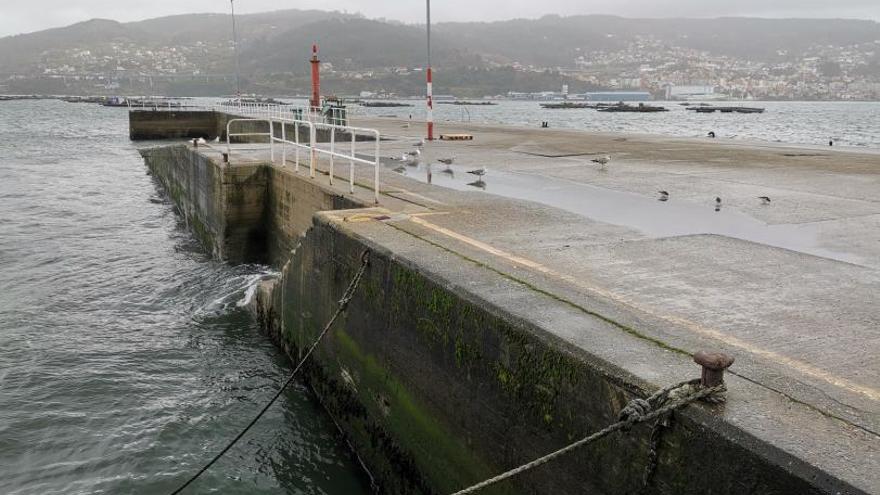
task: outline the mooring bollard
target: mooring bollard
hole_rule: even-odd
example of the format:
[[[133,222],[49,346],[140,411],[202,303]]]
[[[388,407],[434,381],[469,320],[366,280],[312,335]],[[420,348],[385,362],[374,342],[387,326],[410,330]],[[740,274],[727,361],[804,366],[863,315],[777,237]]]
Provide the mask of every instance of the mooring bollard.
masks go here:
[[[714,387],[724,382],[724,371],[733,364],[735,358],[722,353],[700,351],[694,354],[694,361],[698,364],[702,366],[701,385],[704,387]]]

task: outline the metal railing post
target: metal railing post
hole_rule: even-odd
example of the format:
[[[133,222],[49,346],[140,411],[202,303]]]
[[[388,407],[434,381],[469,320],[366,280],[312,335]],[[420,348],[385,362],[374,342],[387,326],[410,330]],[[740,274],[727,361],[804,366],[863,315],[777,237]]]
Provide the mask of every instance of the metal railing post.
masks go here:
[[[352,195],[354,192],[354,158],[356,155],[356,134],[352,129],[351,134],[351,158],[349,161],[350,168],[349,172],[350,192]]]
[[[335,138],[336,128],[331,126],[330,151],[329,178],[329,184],[333,186],[334,170],[334,166],[335,144]]]
[[[275,143],[274,128],[273,121],[267,118],[269,126],[269,137],[270,159],[273,164],[274,162],[274,141]]]
[[[379,186],[379,178],[380,156],[380,139],[379,132],[377,130],[374,134],[375,136],[375,146],[374,150],[375,152],[374,175],[374,199],[376,204],[379,204],[379,193],[380,195]]]
[[[279,123],[281,124],[282,156],[282,166],[286,166],[286,151],[287,147],[286,130],[287,125],[283,120]]]
[[[295,135],[295,172],[299,174],[300,150],[300,139],[299,122],[295,121],[294,127]]]
[[[310,177],[315,179],[316,173],[316,152],[315,147],[316,137],[316,133],[314,125],[310,125],[310,140],[309,144],[310,154]]]

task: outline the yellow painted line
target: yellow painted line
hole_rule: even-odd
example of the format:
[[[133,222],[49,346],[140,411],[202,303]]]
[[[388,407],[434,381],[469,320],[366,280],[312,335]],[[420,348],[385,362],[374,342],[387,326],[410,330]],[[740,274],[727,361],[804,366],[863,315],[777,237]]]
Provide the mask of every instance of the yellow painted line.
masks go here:
[[[396,190],[385,193],[386,194],[393,197],[392,193],[396,193],[403,194],[410,196],[432,203],[446,206],[447,204],[441,201],[433,199],[423,195],[406,190],[407,189],[397,188]]]
[[[332,212],[328,212],[327,214],[332,220],[337,222],[356,223],[372,221],[378,218],[392,216],[392,212],[384,208],[371,208],[367,211],[353,212],[350,210],[339,210]]]
[[[623,304],[639,311],[680,326],[702,336],[712,338],[748,352],[776,362],[810,377],[815,378],[835,386],[867,397],[875,401],[880,400],[880,390],[854,382],[848,379],[834,375],[812,364],[785,356],[776,352],[758,347],[734,336],[728,335],[718,330],[706,327],[687,319],[657,312],[651,308],[641,306],[631,299],[603,288],[587,285],[581,280],[554,270],[531,260],[503,251],[488,244],[416,217],[411,217],[410,221],[513,263],[565,281],[595,294]]]
[[[430,211],[428,212],[413,213],[407,214],[411,217],[436,216],[441,216],[450,215],[451,213],[452,212],[440,211]]]
[[[350,223],[355,223],[371,221],[378,217],[384,216],[382,214],[357,214],[349,216],[341,217],[337,217],[337,219],[342,217],[342,221]]]

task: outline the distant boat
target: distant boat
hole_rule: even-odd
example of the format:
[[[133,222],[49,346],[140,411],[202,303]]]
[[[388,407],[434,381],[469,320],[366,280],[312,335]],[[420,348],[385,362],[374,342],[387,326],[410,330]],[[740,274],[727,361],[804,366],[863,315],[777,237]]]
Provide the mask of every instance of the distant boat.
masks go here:
[[[288,105],[284,102],[271,97],[265,97],[255,96],[253,97],[231,97],[221,103],[224,105],[253,104],[259,104]]]
[[[493,106],[497,105],[497,103],[486,101],[471,101],[458,100],[454,101],[439,101],[438,104],[454,105],[465,106]]]
[[[727,113],[762,113],[766,110],[764,108],[750,107],[731,107],[709,106],[702,106],[704,107],[688,108],[698,113],[712,113],[716,112]]]
[[[559,102],[561,103],[543,103],[539,105],[545,109],[578,109],[595,108],[595,105],[591,105],[587,103]]]
[[[414,105],[410,104],[396,102],[374,101],[361,101],[361,106],[369,108],[386,108],[407,107],[411,107]]]
[[[669,111],[664,107],[647,105],[643,103],[639,103],[638,105],[629,105],[621,102],[615,105],[607,106],[597,110],[601,112],[631,112],[642,113],[665,112]]]
[[[103,106],[110,107],[126,107],[129,105],[129,101],[123,97],[115,96],[117,97],[112,97],[106,100],[103,104]]]

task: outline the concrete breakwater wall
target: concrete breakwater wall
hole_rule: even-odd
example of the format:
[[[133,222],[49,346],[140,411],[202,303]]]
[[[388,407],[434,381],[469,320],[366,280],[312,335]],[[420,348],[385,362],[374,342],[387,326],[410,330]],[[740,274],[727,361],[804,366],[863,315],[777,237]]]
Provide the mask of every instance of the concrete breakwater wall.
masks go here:
[[[234,123],[229,133],[269,133],[269,124],[256,117],[240,117],[223,112],[200,110],[157,111],[151,110],[134,110],[129,112],[130,140],[157,140],[175,138],[203,138],[207,140],[218,138],[225,141],[229,121],[234,119],[257,120],[252,122],[241,121]],[[315,129],[315,140],[322,143],[330,141],[330,130],[324,126]],[[299,141],[306,144],[310,141],[309,128],[304,125],[298,126]],[[297,128],[287,123],[284,135],[289,141],[295,141]],[[243,138],[233,138],[232,142],[265,142],[266,138],[254,136]],[[351,135],[343,130],[336,130],[336,139],[339,143],[350,141]],[[275,124],[272,131],[276,137],[282,137],[281,125]],[[366,141],[372,139],[367,135],[359,134],[355,137],[357,141]]]
[[[209,111],[197,111],[181,110],[172,112],[145,110],[129,112],[129,131],[130,139],[135,140],[167,139],[172,138],[213,138],[220,135],[219,123],[221,114]]]
[[[365,249],[371,252],[370,265],[347,313],[322,343],[305,371],[307,380],[374,477],[381,493],[448,493],[550,452],[614,421],[619,410],[632,398],[643,394],[644,384],[631,373],[596,357],[589,349],[560,339],[545,327],[550,314],[577,312],[549,294],[396,227],[380,212],[315,180],[266,163],[225,164],[187,146],[177,145],[144,151],[145,161],[198,236],[215,254],[231,262],[268,262],[283,270],[280,279],[263,282],[254,304],[263,326],[274,340],[295,358],[309,344],[332,314]],[[678,414],[661,439],[658,467],[647,493],[861,493],[764,443],[744,435],[717,418],[710,406],[698,405]],[[637,426],[481,493],[635,493],[641,488],[651,429]],[[499,293],[515,300],[522,311],[515,312],[496,303]]]
[[[228,167],[181,144],[145,149],[141,151],[153,174],[163,186],[192,231],[203,245],[216,257],[233,262],[249,262],[264,263],[268,261],[266,241],[267,237],[266,209],[269,180],[269,170],[262,164],[244,164],[233,167]]]

